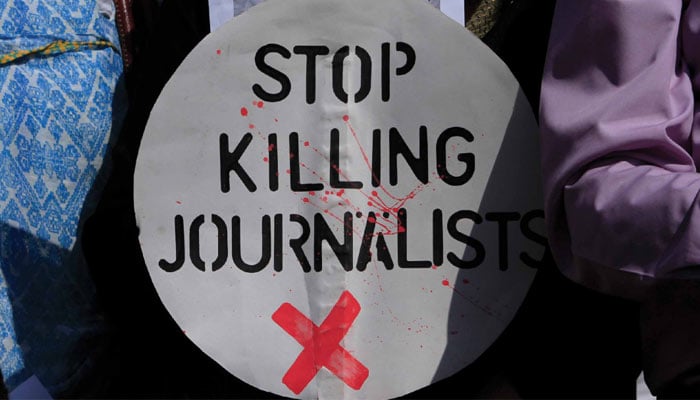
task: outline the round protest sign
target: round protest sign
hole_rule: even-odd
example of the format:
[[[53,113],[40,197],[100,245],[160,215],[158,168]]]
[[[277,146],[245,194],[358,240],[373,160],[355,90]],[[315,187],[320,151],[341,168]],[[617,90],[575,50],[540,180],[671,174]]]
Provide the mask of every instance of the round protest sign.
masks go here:
[[[546,249],[539,179],[537,129],[532,112],[508,68],[480,41],[422,0],[271,0],[254,7],[208,36],[194,49],[167,84],[153,110],[142,141],[135,176],[135,207],[144,257],[157,292],[176,322],[195,344],[235,376],[263,390],[292,398],[389,398],[406,394],[460,371],[482,354],[508,325],[523,300]]]

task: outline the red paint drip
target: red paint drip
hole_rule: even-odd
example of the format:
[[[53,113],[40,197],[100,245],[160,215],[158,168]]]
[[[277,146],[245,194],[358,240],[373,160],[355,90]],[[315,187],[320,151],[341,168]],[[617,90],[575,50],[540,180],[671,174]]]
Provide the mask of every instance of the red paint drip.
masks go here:
[[[241,107],[240,112],[241,116],[246,117],[248,115],[248,111],[246,107]]]
[[[343,115],[342,120],[343,118],[343,121],[347,122],[349,120],[349,116],[347,115]]]

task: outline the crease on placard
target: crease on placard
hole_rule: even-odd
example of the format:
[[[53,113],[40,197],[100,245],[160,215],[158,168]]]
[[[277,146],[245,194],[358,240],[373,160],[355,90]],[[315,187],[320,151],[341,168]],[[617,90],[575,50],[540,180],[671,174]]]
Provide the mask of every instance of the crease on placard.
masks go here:
[[[316,335],[323,335],[333,330],[333,327],[324,327],[324,322],[329,316],[334,307],[347,287],[346,272],[340,267],[333,266],[318,272],[316,276],[306,275],[304,280],[306,285],[312,322],[317,326],[323,328],[314,333],[314,344],[320,339]],[[328,371],[325,366],[322,366],[310,384],[314,385],[312,392],[316,394],[312,398],[344,399],[344,395],[344,383],[340,382],[338,377]],[[346,306],[338,303],[337,307],[342,307],[342,313],[347,314]],[[320,363],[316,360],[316,353],[314,353],[314,365],[319,366]],[[338,274],[342,274],[343,280],[338,280]],[[311,302],[312,298],[316,299],[315,303]]]
[[[311,293],[311,288],[309,284],[310,274],[305,273],[303,281],[304,283],[304,287],[307,299],[307,303],[309,312],[309,317],[313,323],[317,325],[318,321],[316,319],[314,315],[314,305],[311,301],[314,297]],[[320,392],[318,382],[319,374],[317,374],[308,385],[313,385],[312,393],[316,393],[312,398],[320,399]],[[317,340],[315,329],[312,333],[313,343],[315,344]],[[314,365],[317,365],[316,357],[316,353],[314,351],[313,354]],[[304,391],[304,392],[308,391],[308,386]]]
[[[350,66],[347,73],[343,75],[342,85],[351,93],[350,78],[352,76],[356,76],[357,63],[349,62]],[[352,105],[355,104],[353,94],[353,102],[351,103],[349,98],[345,105],[345,114],[343,115],[343,119],[347,116],[348,118],[355,113],[351,113]],[[340,392],[337,398],[348,399],[347,392],[348,386],[343,383],[340,387]],[[343,273],[343,284],[342,293],[349,291],[348,278],[348,273]],[[347,322],[347,306],[343,304],[343,312],[344,316],[343,320]],[[340,340],[340,344],[345,347],[347,335],[346,335]],[[344,373],[346,366],[344,362],[339,369]],[[351,50],[351,53],[356,56],[354,50]],[[343,156],[341,160],[345,159],[348,156]],[[349,57],[344,60],[348,60],[351,58]],[[348,93],[348,97],[350,97],[350,93]],[[339,164],[337,168],[341,168]],[[360,76],[360,83],[362,80]]]

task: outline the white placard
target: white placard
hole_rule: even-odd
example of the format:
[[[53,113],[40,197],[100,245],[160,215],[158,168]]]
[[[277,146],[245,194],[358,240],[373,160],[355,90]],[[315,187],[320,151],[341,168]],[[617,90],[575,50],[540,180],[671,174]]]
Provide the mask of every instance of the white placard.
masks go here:
[[[245,12],[204,39],[188,56],[165,87],[152,112],[141,145],[135,176],[135,207],[145,261],[161,300],[185,333],[201,349],[237,377],[261,389],[288,397],[380,399],[400,396],[449,376],[471,363],[490,346],[513,318],[527,291],[544,252],[543,218],[539,179],[537,129],[532,112],[507,67],[475,37],[422,0],[269,0]]]

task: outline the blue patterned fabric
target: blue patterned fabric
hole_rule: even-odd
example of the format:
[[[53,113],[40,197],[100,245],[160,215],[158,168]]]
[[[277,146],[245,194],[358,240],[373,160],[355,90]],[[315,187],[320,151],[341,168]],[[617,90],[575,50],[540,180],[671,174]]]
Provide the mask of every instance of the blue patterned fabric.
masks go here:
[[[114,94],[122,69],[121,57],[112,47],[103,49],[68,52],[50,56],[32,56],[0,66],[0,368],[10,390],[30,376],[35,374],[51,393],[59,394],[69,390],[94,366],[105,338],[105,325],[95,305],[95,294],[80,247],[79,235],[81,222],[95,203],[100,171],[112,135]],[[112,15],[94,0],[0,0],[0,55],[22,49],[32,49],[59,40],[106,40],[118,46],[118,36]]]

